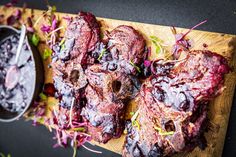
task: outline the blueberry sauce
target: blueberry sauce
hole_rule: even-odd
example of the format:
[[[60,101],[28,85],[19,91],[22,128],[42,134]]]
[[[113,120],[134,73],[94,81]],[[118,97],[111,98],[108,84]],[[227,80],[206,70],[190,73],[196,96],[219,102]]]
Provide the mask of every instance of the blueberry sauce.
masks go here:
[[[35,65],[32,59],[32,56],[26,43],[23,46],[22,51],[19,58],[18,65],[18,66],[20,70],[20,76],[19,80],[17,84],[14,88],[10,90],[5,87],[5,79],[7,71],[8,70],[10,66],[14,64],[15,55],[17,48],[19,39],[19,35],[15,34],[8,37],[0,41],[0,110],[6,110],[10,112],[19,112],[23,111],[26,106],[31,100],[35,82],[35,75],[32,71],[36,70],[35,69]]]

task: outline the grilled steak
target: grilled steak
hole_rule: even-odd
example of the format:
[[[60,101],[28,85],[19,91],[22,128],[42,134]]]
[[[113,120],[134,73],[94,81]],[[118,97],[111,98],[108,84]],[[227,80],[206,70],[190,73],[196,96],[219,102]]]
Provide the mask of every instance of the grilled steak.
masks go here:
[[[55,57],[64,61],[71,59],[75,59],[77,63],[81,63],[86,64],[87,62],[86,58],[87,60],[88,53],[94,50],[99,43],[100,39],[99,37],[100,33],[100,29],[99,25],[96,20],[95,16],[90,13],[80,12],[78,16],[77,16],[72,20],[70,22],[68,26],[67,27],[65,34],[65,44],[64,48],[54,55]]]
[[[144,51],[145,47],[145,41],[142,35],[138,32],[132,27],[130,26],[122,25],[117,27],[110,32],[107,32],[104,40],[105,46],[101,45],[103,47],[99,49],[104,49],[106,50],[104,54],[102,55],[95,55],[98,57],[100,56],[99,60],[103,65],[104,69],[111,71],[122,71],[128,74],[136,74],[137,70],[134,65],[139,66],[144,59],[145,55]]]
[[[57,90],[57,96],[59,99],[59,104],[63,107],[69,109],[72,103],[72,100],[75,99],[75,107],[85,102],[81,102],[84,96],[83,92],[83,88],[87,85],[87,81],[86,77],[84,73],[84,69],[86,69],[88,64],[93,63],[90,56],[92,52],[100,42],[99,34],[100,32],[99,24],[97,23],[96,19],[93,14],[81,12],[72,20],[71,20],[66,30],[65,35],[65,41],[64,46],[58,44],[54,46],[53,63],[52,62],[54,84]]]
[[[86,70],[86,74],[89,84],[86,88],[85,92],[87,103],[81,114],[89,123],[88,130],[94,139],[100,142],[105,143],[113,137],[120,137],[124,127],[124,115],[125,105],[129,100],[135,96],[139,88],[139,84],[136,78],[129,74],[135,74],[136,70],[134,64],[139,64],[143,60],[145,43],[143,38],[136,30],[131,27],[122,25],[117,27],[109,33],[107,33],[107,37],[106,42],[100,44],[98,49],[96,49],[93,53],[94,58],[100,61],[101,64],[97,65],[92,65]],[[98,50],[100,54],[98,56]]]
[[[151,76],[142,86],[140,90],[138,108],[139,115],[136,121],[140,125],[140,129],[130,124],[127,125],[128,129],[128,133],[124,147],[123,156],[152,156],[169,156],[176,152],[189,151],[197,147],[203,138],[204,140],[203,134],[206,126],[207,118],[207,103],[223,91],[224,75],[229,72],[229,68],[226,59],[215,53],[208,51],[192,51],[187,55],[185,59],[177,63],[167,62],[160,60],[154,63],[155,75]]]
[[[89,123],[88,131],[92,135],[93,139],[97,140],[97,141],[105,143],[113,137],[120,137],[124,127],[124,117],[125,103],[132,97],[137,93],[137,89],[129,75],[119,72],[110,72],[102,69],[102,65],[93,65],[86,70],[86,74],[88,79],[89,85],[86,87],[85,92],[87,102],[86,106],[82,110],[81,114]]]

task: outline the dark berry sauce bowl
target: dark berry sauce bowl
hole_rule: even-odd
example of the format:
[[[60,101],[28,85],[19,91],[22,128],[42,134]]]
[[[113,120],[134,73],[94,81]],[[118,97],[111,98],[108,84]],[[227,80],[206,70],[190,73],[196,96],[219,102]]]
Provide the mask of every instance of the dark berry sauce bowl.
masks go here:
[[[0,25],[0,122],[11,122],[20,118],[27,110],[33,102],[38,96],[42,88],[44,81],[44,73],[43,64],[39,53],[36,47],[34,47],[32,43],[28,40],[27,34],[18,60],[17,66],[20,72],[17,79],[17,84],[12,89],[8,89],[5,85],[7,71],[14,63],[15,58],[16,54],[16,49],[17,49],[20,36],[20,31],[10,26]]]

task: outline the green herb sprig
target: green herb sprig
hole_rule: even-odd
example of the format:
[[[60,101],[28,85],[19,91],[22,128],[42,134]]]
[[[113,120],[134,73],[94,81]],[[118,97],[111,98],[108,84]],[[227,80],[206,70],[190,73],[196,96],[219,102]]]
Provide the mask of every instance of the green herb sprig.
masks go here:
[[[141,72],[140,68],[131,61],[130,60],[130,64],[139,72],[137,73],[141,73]]]
[[[52,54],[52,50],[50,49],[46,49],[48,48],[44,49],[44,51],[42,57],[44,60],[45,60],[51,56]]]
[[[38,35],[37,34],[33,34],[31,40],[31,41],[34,46],[38,46],[40,39]]]
[[[165,136],[169,135],[173,135],[174,133],[174,131],[167,132],[161,129],[160,127],[154,126],[154,129],[158,131],[159,135]]]
[[[157,55],[158,54],[161,53],[161,54],[165,52],[164,51],[161,45],[163,42],[162,40],[155,36],[150,36],[152,42],[155,46]]]
[[[98,58],[98,61],[100,61],[105,53],[106,53],[106,49],[102,49],[102,50]]]

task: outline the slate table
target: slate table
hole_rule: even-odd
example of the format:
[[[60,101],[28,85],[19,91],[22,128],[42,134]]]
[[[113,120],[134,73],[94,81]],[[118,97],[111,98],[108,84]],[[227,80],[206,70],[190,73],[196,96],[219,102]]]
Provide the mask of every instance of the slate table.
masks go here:
[[[188,28],[205,19],[209,19],[207,23],[201,26],[202,30],[226,33],[236,34],[236,0],[209,0],[205,1],[193,0],[144,0],[98,0],[49,0],[49,4],[57,6],[59,12],[76,13],[79,11],[87,11],[91,12],[97,16],[102,17],[140,22],[164,25],[176,26]],[[55,142],[52,138],[53,134],[48,131],[44,126],[33,127],[31,122],[26,122],[22,119],[12,123],[0,123],[0,151],[6,154],[10,153],[12,157],[68,157],[72,156],[72,149],[65,149],[61,148],[53,149],[52,147]],[[223,157],[236,157],[236,95],[235,95],[232,107],[228,129],[223,153]],[[94,154],[87,151],[82,148],[80,148],[77,155],[81,157],[118,157],[119,155],[101,148],[96,148],[96,150],[100,150],[104,153],[101,155]],[[30,8],[41,9],[46,9],[46,4],[44,0],[20,0],[18,6],[22,6],[23,2],[26,2]],[[0,5],[5,4],[9,0],[0,0]]]

